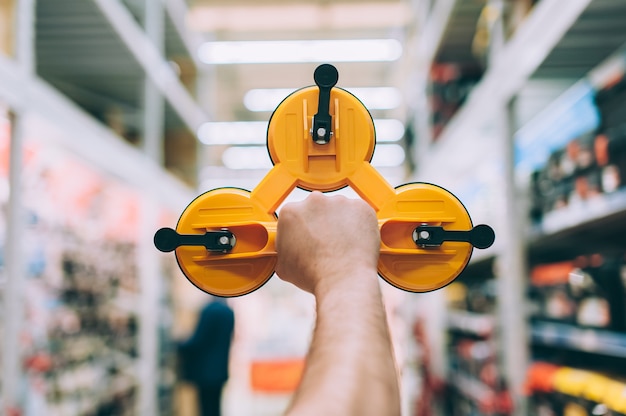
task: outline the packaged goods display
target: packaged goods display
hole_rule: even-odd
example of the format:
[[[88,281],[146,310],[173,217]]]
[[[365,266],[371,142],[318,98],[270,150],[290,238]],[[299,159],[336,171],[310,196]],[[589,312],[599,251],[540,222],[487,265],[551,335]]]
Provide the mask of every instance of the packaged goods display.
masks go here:
[[[534,266],[531,272],[529,294],[532,305],[532,320],[548,320],[568,323],[584,327],[603,328],[626,333],[626,307],[625,303],[626,293],[622,274],[623,268],[623,256],[613,255],[592,254],[578,257],[572,260]]]
[[[527,295],[530,331],[530,354],[532,361],[527,373],[528,415],[623,415],[626,407],[626,391],[624,384],[626,361],[626,247],[621,236],[625,205],[626,137],[624,129],[625,85],[622,72],[618,77],[613,76],[598,83],[603,86],[593,90],[593,111],[597,112],[597,124],[594,129],[572,138],[563,146],[552,151],[544,166],[533,172],[530,183],[531,207],[530,218],[542,231],[539,238],[530,245],[528,290]]]
[[[534,222],[540,222],[546,214],[568,207],[575,209],[601,197],[623,191],[626,186],[626,123],[622,113],[626,99],[626,82],[623,78],[618,82],[607,86],[594,94],[594,102],[599,115],[600,124],[597,129],[573,138],[564,146],[553,150],[544,166],[532,173],[531,180],[531,217]]]
[[[431,88],[430,95],[432,115],[432,121],[433,137],[436,139],[447,124],[454,116],[459,109],[464,103],[475,85],[479,82],[481,75],[480,70],[464,69],[457,65],[450,63],[437,63],[431,69]]]
[[[533,414],[550,416],[554,415],[573,416],[579,415],[620,416],[626,414],[626,385],[623,379],[609,374],[577,368],[555,365],[551,363],[538,361],[531,364],[528,371],[526,388],[529,399],[529,414]]]
[[[140,383],[139,375],[140,351],[139,339],[141,292],[139,279],[137,250],[139,201],[132,189],[112,178],[86,165],[71,154],[34,139],[26,141],[25,148],[24,203],[28,216],[24,231],[26,271],[23,289],[25,293],[24,321],[20,335],[20,353],[23,358],[24,386],[28,414],[65,415],[136,415]],[[174,382],[170,374],[174,364],[166,348],[171,339],[168,333],[162,340],[159,371],[162,376],[158,384],[166,407],[170,385]]]
[[[138,309],[139,289],[135,234],[133,222],[137,207],[132,198],[132,193],[66,154],[57,150],[49,153],[46,146],[37,141],[29,141],[26,146],[28,170],[25,179],[24,199],[30,217],[25,236],[28,243],[26,291],[29,295],[26,299],[25,329],[23,351],[28,382],[27,394],[42,414],[132,414],[136,401],[138,383],[136,370],[138,351]],[[128,210],[122,214],[104,213],[103,209],[111,209],[110,203],[120,203],[119,209]],[[75,173],[74,180],[66,175],[67,168]],[[117,234],[120,224],[127,232]]]
[[[455,282],[446,289],[448,301],[447,355],[449,360],[448,371],[448,382],[446,392],[452,400],[444,400],[446,414],[455,415],[481,415],[500,416],[513,414],[514,406],[500,363],[500,355],[495,313],[496,303],[496,279],[483,267],[476,269],[476,265],[474,270],[470,269]]]

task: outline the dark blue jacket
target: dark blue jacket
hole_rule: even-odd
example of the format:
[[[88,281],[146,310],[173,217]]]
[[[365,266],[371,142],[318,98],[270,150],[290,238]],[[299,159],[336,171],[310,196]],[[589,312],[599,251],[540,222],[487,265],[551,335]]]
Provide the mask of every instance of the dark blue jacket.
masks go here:
[[[212,385],[224,383],[228,378],[229,355],[234,327],[234,313],[222,298],[207,304],[201,311],[195,331],[189,339],[179,345],[179,355],[181,375],[183,379],[198,385]]]

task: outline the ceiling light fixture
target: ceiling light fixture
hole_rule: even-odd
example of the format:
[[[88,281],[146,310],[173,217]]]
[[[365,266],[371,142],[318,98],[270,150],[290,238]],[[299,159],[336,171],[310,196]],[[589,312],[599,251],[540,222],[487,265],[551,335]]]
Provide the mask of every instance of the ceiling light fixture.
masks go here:
[[[260,121],[250,121],[246,122],[211,122],[203,123],[198,130],[197,135],[199,140],[206,145],[261,145],[266,143],[266,135],[268,122]],[[404,125],[400,120],[394,119],[375,119],[374,124],[378,143],[395,142],[400,140],[404,134]]]
[[[261,63],[293,63],[316,62],[369,62],[392,61],[399,59],[402,53],[402,44],[397,39],[354,39],[350,40],[299,40],[277,41],[227,41],[207,42],[201,45],[198,50],[198,57],[201,62],[208,64],[238,64]]]
[[[392,2],[390,1],[372,1],[353,3],[345,1],[337,1],[312,4],[284,2],[274,5],[248,3],[244,5],[203,5],[197,4],[190,8],[187,21],[188,25],[196,31],[209,33],[222,32],[253,32],[266,31],[270,32],[283,31],[344,30],[349,28],[382,29],[402,27],[410,23],[412,10],[411,5],[403,1]]]
[[[366,108],[374,110],[383,110],[396,108],[401,104],[402,98],[399,88],[389,87],[364,87],[342,88],[350,92],[360,100]],[[273,111],[285,97],[292,93],[296,89],[280,88],[273,89],[253,89],[248,91],[244,96],[244,104],[247,109],[254,112]]]

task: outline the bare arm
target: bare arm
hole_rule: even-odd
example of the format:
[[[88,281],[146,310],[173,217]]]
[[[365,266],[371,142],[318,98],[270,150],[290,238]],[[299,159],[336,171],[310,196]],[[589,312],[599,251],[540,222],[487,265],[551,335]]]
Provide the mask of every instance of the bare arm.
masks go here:
[[[278,224],[277,243],[278,258],[277,273],[281,278],[315,295],[317,315],[316,324],[303,378],[287,413],[291,415],[400,415],[400,402],[396,368],[378,281],[377,264],[380,247],[380,236],[375,213],[364,201],[335,196],[330,198],[314,191],[305,201],[286,205],[281,211]]]

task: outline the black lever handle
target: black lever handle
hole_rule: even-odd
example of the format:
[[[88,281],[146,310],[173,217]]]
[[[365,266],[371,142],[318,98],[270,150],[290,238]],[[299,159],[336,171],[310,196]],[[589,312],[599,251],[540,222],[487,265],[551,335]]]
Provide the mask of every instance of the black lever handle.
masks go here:
[[[154,243],[157,249],[163,252],[170,252],[181,246],[204,246],[208,251],[219,252],[225,252],[231,250],[234,246],[236,241],[234,235],[229,230],[211,231],[201,234],[197,234],[187,235],[179,234],[174,230],[170,228],[161,228],[155,234],[154,239]]]
[[[331,140],[332,126],[332,118],[329,113],[330,101],[330,94],[331,90],[336,84],[338,80],[338,72],[336,68],[329,64],[322,64],[315,69],[314,74],[314,80],[319,89],[318,107],[318,111],[313,118],[312,136],[314,141],[319,144],[326,144]]]
[[[444,241],[467,242],[480,249],[484,249],[489,247],[495,242],[495,232],[490,226],[483,224],[476,226],[468,231],[446,230],[440,226],[419,225],[413,232],[413,239],[418,246],[423,247],[433,247],[440,246]]]

